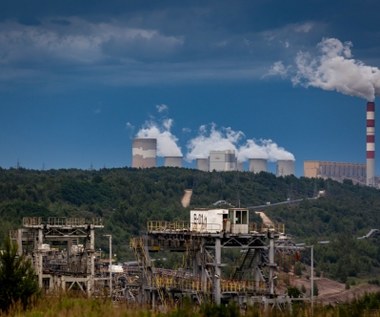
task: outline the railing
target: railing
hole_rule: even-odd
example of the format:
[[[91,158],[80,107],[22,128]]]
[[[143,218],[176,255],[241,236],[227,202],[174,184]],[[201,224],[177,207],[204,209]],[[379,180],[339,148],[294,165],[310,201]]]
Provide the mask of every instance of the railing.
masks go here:
[[[165,221],[147,221],[147,228],[148,232],[183,232],[187,231],[202,232],[221,232],[223,229],[221,224],[213,223],[196,223],[198,222],[191,223],[191,227],[188,222],[182,221],[171,222]],[[264,233],[270,231],[274,231],[278,233],[285,234],[285,225],[283,224],[277,223],[272,226],[258,225],[255,223],[250,223],[248,229],[248,233]]]
[[[270,231],[274,231],[278,233],[285,234],[285,224],[280,223],[276,223],[272,225],[269,226],[264,224],[258,225],[255,223],[250,223],[249,226],[249,232],[251,233],[255,232],[260,233],[264,233]]]
[[[199,292],[203,291],[201,282],[200,278],[193,277],[187,278],[171,275],[157,274],[156,272],[152,287],[153,286],[157,288],[172,289],[180,289],[184,291]],[[221,293],[234,293],[261,292],[265,292],[267,288],[265,282],[246,281],[232,280],[227,280],[221,279]],[[212,284],[209,280],[206,283],[206,291],[212,291]]]
[[[42,224],[42,218],[40,217],[25,217],[21,220],[23,221],[23,226],[37,226]]]
[[[148,232],[158,231],[167,232],[172,232],[189,231],[190,227],[188,222],[180,221],[173,222],[163,221],[148,221],[147,224],[147,228]]]
[[[42,217],[24,217],[23,220],[23,226],[27,227],[32,226],[39,226],[45,224],[53,226],[84,226],[90,224],[97,226],[103,226],[103,222],[102,218],[93,218],[90,220],[88,220],[84,218],[76,218],[56,217],[52,217],[46,218],[48,219],[44,221]]]

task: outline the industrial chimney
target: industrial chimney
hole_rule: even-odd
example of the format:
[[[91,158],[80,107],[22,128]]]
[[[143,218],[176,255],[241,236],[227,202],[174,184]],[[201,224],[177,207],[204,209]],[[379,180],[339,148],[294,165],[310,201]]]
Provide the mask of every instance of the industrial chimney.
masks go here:
[[[375,102],[367,102],[366,125],[366,186],[375,186]]]

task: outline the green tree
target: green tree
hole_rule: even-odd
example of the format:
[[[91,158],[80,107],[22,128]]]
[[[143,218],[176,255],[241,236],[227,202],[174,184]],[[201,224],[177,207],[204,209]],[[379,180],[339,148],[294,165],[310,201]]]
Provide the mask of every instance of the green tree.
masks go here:
[[[35,295],[39,293],[38,281],[30,260],[23,255],[18,255],[17,250],[17,245],[8,238],[6,238],[0,256],[0,311],[8,311],[11,306],[15,304],[20,303],[24,309],[26,309]]]

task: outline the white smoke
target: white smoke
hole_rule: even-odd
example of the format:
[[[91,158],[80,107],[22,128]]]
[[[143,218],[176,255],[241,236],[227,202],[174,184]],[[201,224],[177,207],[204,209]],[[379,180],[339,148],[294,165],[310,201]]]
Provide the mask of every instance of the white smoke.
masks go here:
[[[294,155],[286,150],[282,147],[278,146],[276,143],[269,139],[261,139],[257,141],[250,139],[248,139],[245,144],[239,147],[238,153],[237,155],[238,161],[242,162],[254,158],[261,159],[265,159],[273,162],[280,160],[290,160],[294,161],[295,159]]]
[[[217,130],[216,125],[212,122],[210,130],[204,125],[199,128],[199,135],[189,141],[187,145],[188,149],[188,152],[186,156],[186,160],[190,161],[199,158],[208,158],[210,151],[225,150],[232,150],[236,152],[237,150],[236,143],[245,135],[240,131],[236,132],[229,128],[222,128],[222,130]]]
[[[362,62],[353,58],[351,53],[352,43],[348,42],[343,43],[339,40],[334,38],[325,38],[317,46],[320,52],[319,56],[313,56],[309,53],[300,51],[295,58],[295,74],[291,75],[293,84],[298,85],[317,87],[326,90],[334,90],[341,93],[366,99],[368,101],[373,101],[375,97],[380,91],[380,68],[368,66]],[[275,74],[284,76],[284,71],[289,69],[285,68],[281,62],[276,62],[268,73],[271,75]]]
[[[190,140],[187,145],[188,151],[185,159],[189,161],[199,158],[208,158],[210,151],[221,150],[234,150],[239,162],[243,162],[252,158],[260,158],[272,161],[283,160],[295,160],[294,155],[284,149],[269,139],[268,140],[262,139],[258,141],[250,139],[244,141],[245,136],[242,131],[235,131],[230,128],[222,128],[218,130],[215,124],[211,124],[210,130],[205,126],[200,127],[198,136]]]
[[[164,119],[161,125],[153,121],[147,121],[143,126],[138,132],[136,136],[138,138],[153,138],[157,139],[157,155],[162,157],[171,156],[182,156],[182,152],[180,148],[177,144],[178,139],[170,132],[173,123],[173,119]]]

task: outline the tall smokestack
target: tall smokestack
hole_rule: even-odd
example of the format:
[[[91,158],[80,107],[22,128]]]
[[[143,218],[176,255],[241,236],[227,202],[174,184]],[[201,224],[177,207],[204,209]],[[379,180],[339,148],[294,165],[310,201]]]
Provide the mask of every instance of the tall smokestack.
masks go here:
[[[374,186],[375,184],[375,102],[367,102],[366,126],[366,182],[367,186]]]

